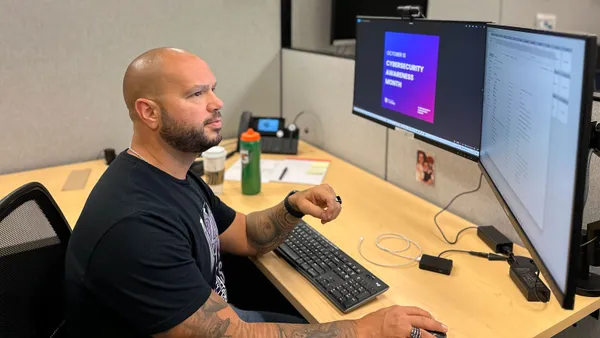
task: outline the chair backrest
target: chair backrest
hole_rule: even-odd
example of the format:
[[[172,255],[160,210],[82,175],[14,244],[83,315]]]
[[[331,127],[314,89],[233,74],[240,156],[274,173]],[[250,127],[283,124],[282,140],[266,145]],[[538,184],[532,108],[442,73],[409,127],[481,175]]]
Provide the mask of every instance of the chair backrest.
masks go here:
[[[64,261],[71,230],[64,216],[51,196],[42,184],[34,182],[20,187],[0,201],[0,337],[28,338],[33,337],[52,337],[57,329],[64,323]]]

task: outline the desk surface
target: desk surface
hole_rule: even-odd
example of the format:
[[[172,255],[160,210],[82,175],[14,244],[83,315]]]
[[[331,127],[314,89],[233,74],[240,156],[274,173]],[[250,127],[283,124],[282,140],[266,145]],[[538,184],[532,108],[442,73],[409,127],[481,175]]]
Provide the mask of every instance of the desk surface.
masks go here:
[[[473,231],[466,231],[456,246],[445,244],[432,221],[434,214],[440,211],[438,207],[352,165],[302,142],[299,149],[299,157],[330,159],[331,163],[325,179],[343,199],[343,210],[338,219],[325,225],[308,216],[305,220],[365,267],[389,284],[391,289],[368,304],[346,315],[339,312],[306,280],[273,252],[254,260],[259,268],[310,322],[325,322],[342,319],[358,318],[379,308],[395,304],[420,306],[449,326],[451,337],[552,337],[600,307],[600,299],[577,297],[574,311],[562,310],[554,297],[546,304],[526,302],[508,275],[508,265],[504,262],[490,262],[484,259],[462,254],[448,254],[455,264],[450,277],[421,270],[416,265],[400,268],[378,267],[364,260],[358,253],[359,238],[364,236],[363,253],[372,260],[386,264],[401,263],[401,259],[386,254],[375,247],[375,238],[380,234],[390,232],[400,233],[421,245],[425,253],[435,255],[449,248],[488,251]],[[38,181],[45,185],[58,203],[70,224],[74,225],[92,188],[107,167],[102,160],[97,160],[0,176],[0,198],[27,182]],[[276,204],[292,189],[305,189],[303,185],[280,183],[271,183],[263,185],[261,194],[254,196],[242,196],[239,182],[226,181],[221,199],[238,211],[249,212],[266,208]],[[84,189],[73,191],[60,191],[71,170],[91,168],[91,174]],[[450,213],[444,213],[439,219],[445,231],[452,236],[460,229],[472,224]],[[388,246],[402,248],[405,243],[389,241]],[[284,156],[264,154],[263,158],[283,158]],[[528,255],[523,248],[517,247],[516,254]],[[237,155],[227,160],[228,167],[237,159]]]

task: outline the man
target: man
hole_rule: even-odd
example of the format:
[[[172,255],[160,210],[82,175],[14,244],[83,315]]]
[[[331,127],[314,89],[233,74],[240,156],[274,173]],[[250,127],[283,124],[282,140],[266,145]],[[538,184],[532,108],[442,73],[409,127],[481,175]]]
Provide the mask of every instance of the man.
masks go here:
[[[252,256],[267,253],[278,246],[300,220],[297,216],[308,214],[326,223],[335,219],[342,209],[331,186],[323,185],[292,194],[274,207],[246,215],[235,211],[219,200],[204,182],[188,171],[198,153],[220,143],[220,111],[224,103],[215,95],[216,80],[206,63],[195,55],[178,49],[160,48],[143,53],[131,63],[126,72],[123,85],[124,97],[134,128],[131,146],[114,160],[92,191],[72,234],[66,259],[67,309],[67,325],[70,337],[398,337],[431,336],[420,328],[444,331],[443,326],[422,309],[397,306],[383,309],[358,320],[309,325],[285,323],[296,321],[287,317],[267,317],[259,313],[246,313],[229,306],[219,256],[220,251],[237,255]]]

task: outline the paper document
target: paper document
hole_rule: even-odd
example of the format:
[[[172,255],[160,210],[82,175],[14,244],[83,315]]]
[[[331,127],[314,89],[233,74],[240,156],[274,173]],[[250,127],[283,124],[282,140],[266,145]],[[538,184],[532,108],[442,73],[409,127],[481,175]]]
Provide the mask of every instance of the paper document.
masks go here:
[[[260,165],[261,169],[261,183],[268,183],[271,179],[272,173],[283,161],[279,160],[275,160],[261,159]],[[241,175],[242,171],[241,160],[237,160],[232,167],[225,171],[225,180],[241,181]]]
[[[296,183],[302,184],[317,185],[321,184],[328,170],[329,161],[304,159],[296,159],[291,158],[283,160],[275,160],[261,159],[261,183],[275,182]],[[225,173],[225,180],[241,181],[242,168],[241,161],[237,160]]]
[[[297,183],[315,185],[321,184],[327,172],[330,161],[303,159],[295,159],[291,158],[283,161],[278,168],[273,171],[273,174],[280,173],[280,175],[273,181],[292,183]]]

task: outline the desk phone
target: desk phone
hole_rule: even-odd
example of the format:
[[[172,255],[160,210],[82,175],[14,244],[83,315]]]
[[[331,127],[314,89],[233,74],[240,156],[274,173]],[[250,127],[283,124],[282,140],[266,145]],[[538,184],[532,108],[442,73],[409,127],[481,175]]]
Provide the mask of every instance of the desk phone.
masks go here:
[[[284,118],[276,117],[266,117],[254,116],[250,111],[246,111],[241,115],[238,137],[238,152],[239,150],[239,139],[242,133],[251,128],[261,134],[261,153],[286,154],[296,155],[298,151],[299,131],[295,125],[291,124],[286,127]]]

